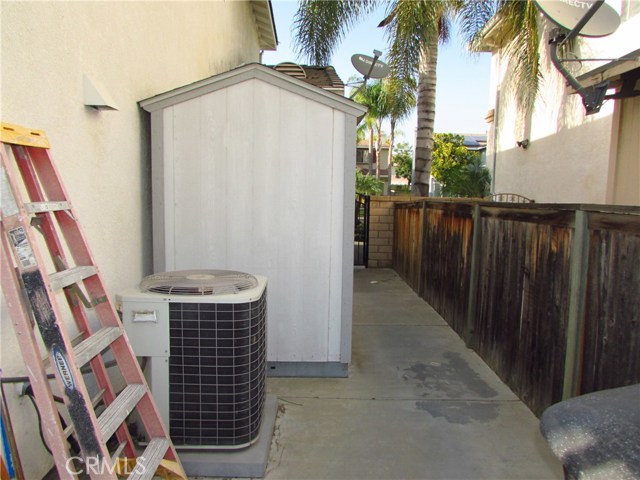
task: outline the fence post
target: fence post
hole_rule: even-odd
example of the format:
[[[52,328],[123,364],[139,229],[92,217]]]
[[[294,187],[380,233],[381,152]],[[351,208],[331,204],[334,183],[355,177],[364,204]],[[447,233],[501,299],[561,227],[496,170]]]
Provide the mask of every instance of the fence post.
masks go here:
[[[466,325],[465,340],[468,347],[474,349],[477,345],[475,331],[474,327],[477,302],[477,287],[480,264],[480,248],[482,240],[481,229],[481,207],[477,202],[474,206],[472,227],[473,229],[471,257],[471,264],[469,284],[469,293],[467,314]]]
[[[564,369],[564,377],[562,397],[563,400],[576,396],[580,394],[581,373],[584,353],[583,337],[584,333],[584,304],[586,292],[586,278],[588,266],[589,236],[588,226],[589,222],[588,213],[581,210],[575,210],[573,246],[570,263],[569,307],[566,340],[566,347]]]
[[[425,241],[426,215],[427,211],[425,201],[421,201],[419,213],[420,219],[420,234],[418,250],[418,269],[417,273],[418,277],[417,292],[420,297],[424,298],[424,245]]]

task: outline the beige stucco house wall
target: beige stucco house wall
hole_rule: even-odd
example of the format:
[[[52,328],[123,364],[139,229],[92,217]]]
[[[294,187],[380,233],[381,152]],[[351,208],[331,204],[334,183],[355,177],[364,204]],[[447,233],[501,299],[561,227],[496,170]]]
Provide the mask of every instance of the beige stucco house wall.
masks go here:
[[[149,126],[148,114],[137,105],[140,100],[236,67],[244,63],[260,61],[260,50],[275,49],[276,39],[268,0],[249,2],[4,2],[0,3],[1,27],[1,69],[0,116],[2,121],[46,131],[52,146],[52,153],[108,288],[111,293],[137,284],[152,269],[151,230]],[[16,429],[26,478],[40,478],[53,464],[39,440],[36,417],[28,399],[16,395],[13,388],[7,388],[10,409]],[[6,313],[3,309],[1,364],[4,376],[24,375],[25,370]],[[85,76],[118,110],[97,110],[83,104],[83,84]]]
[[[579,95],[571,93],[564,79],[551,63],[548,44],[548,31],[553,25],[540,15],[541,34],[540,43],[542,78],[540,92],[531,115],[527,116],[517,107],[513,94],[509,89],[509,59],[500,45],[492,42],[492,37],[499,29],[499,23],[485,35],[485,48],[493,53],[490,108],[487,120],[489,124],[487,164],[492,172],[494,192],[517,193],[541,202],[601,203],[640,205],[640,141],[637,133],[640,129],[640,98],[606,101],[599,113],[586,116]],[[640,18],[638,6],[627,0],[616,2],[616,7],[622,14],[622,23],[615,33],[606,38],[578,38],[576,54],[583,58],[618,58],[640,49]],[[574,75],[579,78],[607,62],[585,62],[570,66]],[[631,70],[640,68],[640,60],[626,63],[624,69]],[[518,142],[529,141],[527,149],[518,146]]]

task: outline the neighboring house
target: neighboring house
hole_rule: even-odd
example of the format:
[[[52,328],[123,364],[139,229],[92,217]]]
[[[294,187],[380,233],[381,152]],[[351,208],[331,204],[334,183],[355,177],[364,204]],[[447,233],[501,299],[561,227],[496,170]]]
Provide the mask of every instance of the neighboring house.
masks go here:
[[[137,285],[143,276],[152,272],[150,142],[149,116],[137,105],[139,100],[231,69],[246,63],[259,61],[262,50],[274,50],[277,43],[270,1],[243,2],[2,2],[1,35],[2,121],[45,131],[52,145],[52,153],[110,293]],[[29,401],[18,397],[14,388],[5,388],[27,478],[42,478],[53,462],[39,440],[37,418]],[[8,316],[2,308],[2,376],[25,375],[24,367]]]
[[[369,147],[368,140],[362,140],[357,143],[356,158],[356,169],[364,173],[369,173],[368,152]],[[388,177],[389,171],[389,149],[390,145],[388,143],[384,143],[381,148],[380,157],[381,157],[380,170],[380,178],[385,179]],[[371,175],[375,175],[377,162],[376,152],[374,146],[373,158]]]
[[[464,137],[463,145],[469,150],[474,151],[478,151],[482,152],[486,151],[487,139],[487,134],[462,134]]]
[[[508,85],[511,64],[500,40],[501,20],[497,18],[484,32],[483,49],[492,52],[491,109],[487,117],[490,129],[488,141],[487,162],[493,178],[492,191],[517,193],[541,202],[560,202],[640,205],[640,96],[606,101],[598,113],[587,116],[579,95],[575,94],[551,62],[549,52],[549,32],[554,25],[540,14],[541,36],[539,45],[542,77],[540,91],[531,114],[527,116],[518,108]],[[587,86],[608,80],[611,94],[639,90],[640,66],[640,2],[632,0],[618,2],[622,23],[616,32],[607,37],[595,38],[580,37],[575,41],[576,49],[570,56],[585,59],[624,59],[620,61],[588,61],[564,63],[583,85]]]

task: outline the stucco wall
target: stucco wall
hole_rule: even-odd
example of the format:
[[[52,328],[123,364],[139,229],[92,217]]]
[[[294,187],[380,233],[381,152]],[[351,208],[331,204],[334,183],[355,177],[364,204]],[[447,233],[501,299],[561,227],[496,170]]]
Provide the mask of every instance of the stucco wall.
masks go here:
[[[1,2],[1,121],[44,130],[50,139],[52,152],[110,293],[136,285],[151,269],[150,165],[148,116],[137,106],[137,101],[252,61],[259,61],[259,46],[250,4],[246,2]],[[9,401],[27,478],[40,478],[52,464],[38,439],[36,419],[28,400],[17,398],[9,387]],[[4,376],[24,374],[24,369],[8,318],[2,310],[2,368]],[[83,73],[100,84],[117,105],[119,111],[97,111],[83,105]]]
[[[544,27],[540,42],[542,81],[540,91],[532,115],[527,118],[517,108],[513,93],[508,89],[509,59],[499,52],[493,54],[491,106],[497,112],[490,127],[487,163],[494,176],[494,191],[518,193],[541,202],[607,203],[608,197],[607,187],[615,141],[617,134],[615,118],[617,114],[615,101],[607,101],[598,114],[586,116],[579,95],[567,95],[564,79],[550,61],[548,43],[548,21],[542,20]],[[635,16],[622,24],[616,33],[608,37],[593,39],[579,38],[576,53],[584,58],[616,58],[640,47],[636,31],[640,26],[640,16]],[[576,64],[572,74],[577,76],[601,65],[605,62],[584,62],[581,67]],[[531,142],[526,150],[517,146],[517,142],[527,139]]]

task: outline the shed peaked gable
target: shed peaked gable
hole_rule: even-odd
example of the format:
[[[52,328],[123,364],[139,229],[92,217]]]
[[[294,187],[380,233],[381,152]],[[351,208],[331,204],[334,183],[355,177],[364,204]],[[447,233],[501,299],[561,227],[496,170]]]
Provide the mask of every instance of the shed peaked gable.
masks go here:
[[[365,113],[367,109],[361,105],[348,99],[322,89],[258,63],[252,63],[237,68],[149,98],[139,102],[140,106],[149,113],[172,106],[215,91],[235,85],[239,83],[253,79],[258,79],[283,89],[297,94],[356,117]]]

